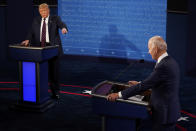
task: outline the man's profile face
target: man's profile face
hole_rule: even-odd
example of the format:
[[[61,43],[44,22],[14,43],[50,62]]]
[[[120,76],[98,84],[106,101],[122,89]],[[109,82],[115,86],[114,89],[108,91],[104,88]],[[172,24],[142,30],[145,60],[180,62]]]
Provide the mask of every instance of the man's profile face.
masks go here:
[[[152,56],[152,59],[157,60],[157,48],[156,47],[152,47],[152,44],[150,40],[148,43],[149,54]]]
[[[49,9],[47,8],[41,8],[40,7],[39,12],[42,18],[47,18],[49,15]]]

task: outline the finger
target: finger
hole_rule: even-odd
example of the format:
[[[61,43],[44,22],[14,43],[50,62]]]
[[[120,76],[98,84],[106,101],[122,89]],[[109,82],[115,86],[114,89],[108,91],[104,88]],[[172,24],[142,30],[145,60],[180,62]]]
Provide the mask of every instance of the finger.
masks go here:
[[[114,102],[114,98],[112,97],[111,96],[110,101]]]
[[[28,46],[28,43],[25,43],[25,46]]]
[[[107,100],[110,101],[110,96],[108,96]]]
[[[116,100],[116,98],[114,97],[112,97],[112,102],[115,102]]]
[[[109,100],[109,95],[105,98],[108,100]]]
[[[112,101],[113,99],[113,97],[111,95],[109,98],[109,101]]]
[[[109,98],[109,101],[113,101],[113,100],[112,96],[109,96],[108,100]]]
[[[109,101],[113,101],[113,95],[109,95]]]

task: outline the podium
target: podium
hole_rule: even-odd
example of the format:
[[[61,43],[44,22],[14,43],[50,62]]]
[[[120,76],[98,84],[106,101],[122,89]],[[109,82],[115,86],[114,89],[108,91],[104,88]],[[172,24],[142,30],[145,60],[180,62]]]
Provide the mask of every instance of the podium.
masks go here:
[[[119,89],[114,89],[114,87],[117,88],[119,87],[120,89],[129,87],[128,85],[123,84],[119,83],[115,83],[108,81],[103,81],[94,87],[92,91],[92,107],[94,112],[99,115],[102,116],[102,131],[132,131],[136,130],[136,121],[139,120],[146,119],[149,117],[148,108],[148,102],[142,101],[133,100],[129,100],[117,99],[116,102],[111,102],[106,99],[108,93],[115,92],[111,90],[117,90]]]
[[[56,104],[55,103],[52,99],[51,101],[48,91],[48,60],[58,55],[58,45],[54,46],[38,47],[26,47],[18,45],[10,45],[9,48],[9,53],[11,58],[18,61],[19,63],[19,98],[17,102],[17,103],[12,105],[12,108],[19,110],[28,111],[39,112],[43,112],[52,107]]]

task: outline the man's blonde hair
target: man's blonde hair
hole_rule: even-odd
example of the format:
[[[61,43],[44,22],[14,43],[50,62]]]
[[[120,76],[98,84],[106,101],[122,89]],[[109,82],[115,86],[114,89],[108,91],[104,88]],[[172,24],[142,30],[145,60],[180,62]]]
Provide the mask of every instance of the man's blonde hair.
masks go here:
[[[43,3],[39,5],[39,9],[42,9],[45,8],[43,9],[48,8],[49,10],[49,7],[47,3]]]

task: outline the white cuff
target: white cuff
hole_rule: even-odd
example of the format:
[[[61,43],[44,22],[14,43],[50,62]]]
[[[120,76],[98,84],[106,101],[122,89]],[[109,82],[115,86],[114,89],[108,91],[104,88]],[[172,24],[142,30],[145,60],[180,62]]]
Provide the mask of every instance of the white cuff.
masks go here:
[[[122,98],[122,94],[123,93],[119,92],[118,93],[119,98]]]

